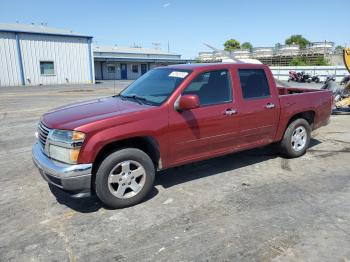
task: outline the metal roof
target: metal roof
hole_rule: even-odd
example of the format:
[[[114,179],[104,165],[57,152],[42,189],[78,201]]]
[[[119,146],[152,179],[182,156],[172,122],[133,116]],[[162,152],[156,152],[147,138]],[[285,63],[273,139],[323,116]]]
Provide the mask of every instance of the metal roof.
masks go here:
[[[110,46],[94,46],[93,49],[94,52],[109,53],[116,53],[135,54],[145,54],[160,55],[179,56],[178,54],[170,53],[157,49],[132,47],[128,47]]]
[[[196,60],[186,59],[182,59],[162,58],[125,58],[105,57],[96,57],[95,55],[94,60],[94,61],[101,62],[107,62],[111,61],[120,62],[146,62],[163,63],[161,62],[167,63],[169,62],[174,63],[190,63],[195,61]]]
[[[32,34],[53,35],[64,36],[81,37],[92,38],[92,36],[87,35],[74,32],[72,30],[68,30],[53,28],[42,25],[25,24],[21,24],[17,23],[13,24],[0,23],[0,32],[7,32],[28,33]]]

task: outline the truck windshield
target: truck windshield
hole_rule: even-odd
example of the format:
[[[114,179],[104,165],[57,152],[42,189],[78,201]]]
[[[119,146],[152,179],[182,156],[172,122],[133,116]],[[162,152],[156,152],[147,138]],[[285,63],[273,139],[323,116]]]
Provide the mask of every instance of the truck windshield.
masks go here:
[[[147,102],[153,105],[161,105],[172,93],[189,75],[191,72],[190,70],[186,70],[170,68],[158,68],[150,71],[143,75],[130,85],[126,89],[120,93],[120,97],[125,98],[131,98],[137,101],[141,101]]]

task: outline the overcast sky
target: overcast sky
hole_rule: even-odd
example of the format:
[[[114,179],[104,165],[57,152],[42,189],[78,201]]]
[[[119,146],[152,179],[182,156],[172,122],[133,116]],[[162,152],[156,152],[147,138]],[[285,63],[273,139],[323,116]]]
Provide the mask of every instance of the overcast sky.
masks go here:
[[[291,1],[275,0],[191,0],[148,0],[120,1],[116,0],[86,1],[75,0],[37,1],[0,0],[0,22],[7,23],[32,23],[39,24],[43,22],[52,27],[67,29],[92,35],[96,43],[124,46],[130,46],[134,44],[144,47],[152,47],[152,43],[160,43],[163,50],[167,50],[168,40],[170,44],[170,51],[181,54],[185,58],[194,58],[199,52],[209,50],[202,44],[205,42],[221,49],[224,41],[230,38],[235,38],[241,42],[248,41],[255,46],[272,46],[278,42],[283,43],[286,38],[292,34],[301,34],[311,41],[333,41],[341,45],[350,44],[349,0],[318,1],[314,0],[295,0]]]

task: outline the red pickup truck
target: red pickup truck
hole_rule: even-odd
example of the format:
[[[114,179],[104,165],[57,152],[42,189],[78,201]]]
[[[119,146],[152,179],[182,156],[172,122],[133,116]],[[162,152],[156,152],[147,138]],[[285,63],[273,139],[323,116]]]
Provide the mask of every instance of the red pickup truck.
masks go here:
[[[149,71],[130,85],[118,95],[65,106],[54,110],[43,115],[38,126],[37,140],[32,149],[33,159],[42,176],[47,182],[56,186],[77,196],[82,196],[86,193],[94,192],[105,205],[117,208],[133,205],[143,200],[153,187],[156,170],[161,170],[204,159],[276,143],[285,157],[297,157],[304,154],[309,144],[311,131],[329,123],[333,98],[330,91],[295,88],[277,87],[269,67],[265,65],[240,63],[234,64],[220,64],[194,64],[167,66]]]

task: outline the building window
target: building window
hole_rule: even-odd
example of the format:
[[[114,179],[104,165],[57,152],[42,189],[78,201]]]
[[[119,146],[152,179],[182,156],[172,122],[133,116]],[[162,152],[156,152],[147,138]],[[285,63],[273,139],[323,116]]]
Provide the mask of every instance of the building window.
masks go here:
[[[109,73],[113,73],[113,75],[116,71],[116,69],[115,65],[107,65],[107,72]]]
[[[134,73],[138,73],[138,65],[134,64],[132,66],[132,72]]]
[[[55,74],[54,63],[53,61],[40,61],[40,71],[41,75],[53,75]]]
[[[263,69],[238,69],[239,73],[240,81],[243,97],[245,99],[254,99],[265,98],[270,97],[270,91],[269,87],[265,73]]]

